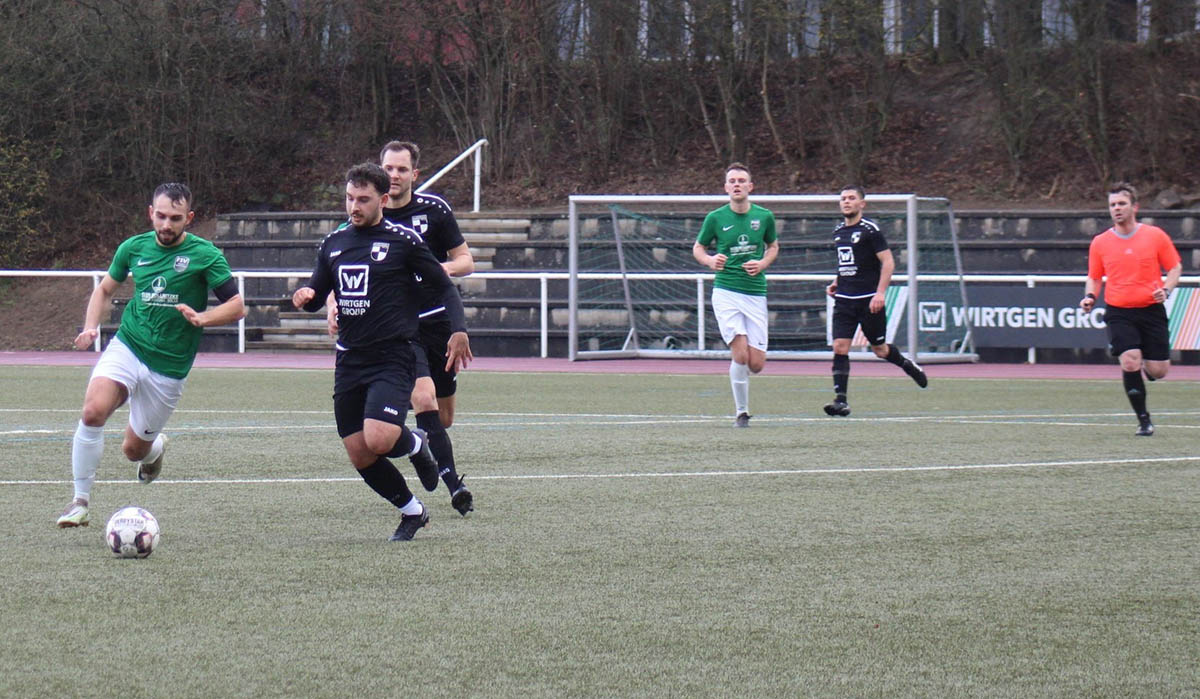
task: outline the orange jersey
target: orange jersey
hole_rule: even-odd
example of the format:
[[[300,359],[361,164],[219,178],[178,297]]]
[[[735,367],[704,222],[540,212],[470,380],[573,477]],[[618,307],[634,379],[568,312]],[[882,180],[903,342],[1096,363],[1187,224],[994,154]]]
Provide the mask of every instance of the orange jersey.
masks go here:
[[[1112,228],[1094,237],[1089,248],[1088,277],[1098,281],[1107,276],[1104,291],[1104,299],[1108,305],[1125,308],[1138,308],[1154,304],[1153,292],[1163,286],[1163,273],[1181,262],[1181,258],[1168,235],[1159,227],[1139,223],[1130,236],[1121,236]]]

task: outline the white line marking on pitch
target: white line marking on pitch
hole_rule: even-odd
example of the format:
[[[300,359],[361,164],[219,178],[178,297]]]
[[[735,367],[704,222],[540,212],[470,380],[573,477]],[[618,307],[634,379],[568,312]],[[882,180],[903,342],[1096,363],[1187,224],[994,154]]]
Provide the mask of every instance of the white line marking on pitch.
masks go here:
[[[784,469],[704,471],[573,474],[541,474],[481,476],[472,475],[473,480],[507,481],[589,479],[700,477],[729,476],[857,474],[986,470],[1033,468],[1053,468],[1104,465],[1127,465],[1153,463],[1175,463],[1200,461],[1200,456],[1179,456],[1120,459],[1090,459],[1084,460],[907,466],[857,467],[818,469]],[[326,477],[320,478],[204,479],[185,479],[173,480],[160,478],[156,482],[163,485],[218,485],[362,482],[358,477]],[[0,480],[0,485],[60,485],[72,483],[68,480]],[[142,484],[131,480],[99,480],[105,484]]]

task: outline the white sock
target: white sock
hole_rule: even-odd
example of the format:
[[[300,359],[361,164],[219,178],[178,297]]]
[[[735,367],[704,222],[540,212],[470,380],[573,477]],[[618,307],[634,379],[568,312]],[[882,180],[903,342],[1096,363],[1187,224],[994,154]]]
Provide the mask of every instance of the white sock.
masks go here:
[[[72,469],[75,486],[75,498],[90,502],[90,491],[95,479],[98,466],[102,456],[104,443],[103,427],[93,427],[85,425],[81,420],[78,424],[72,443]]]
[[[400,508],[402,513],[406,515],[420,515],[424,510],[424,506],[414,495],[404,506]]]
[[[163,437],[162,433],[159,433],[153,442],[147,455],[140,460],[143,463],[151,463],[157,459],[162,454],[163,448]]]
[[[735,406],[735,415],[743,413],[748,413],[748,380],[750,372],[748,366],[731,361],[729,373]]]

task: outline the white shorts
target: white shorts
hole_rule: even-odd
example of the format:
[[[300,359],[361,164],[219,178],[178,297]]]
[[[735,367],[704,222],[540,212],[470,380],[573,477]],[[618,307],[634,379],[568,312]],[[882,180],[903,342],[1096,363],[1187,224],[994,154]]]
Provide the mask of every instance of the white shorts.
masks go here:
[[[144,441],[153,441],[166,424],[179,402],[186,379],[176,379],[159,374],[149,369],[122,341],[115,337],[110,342],[92,371],[91,378],[104,377],[124,385],[128,391],[129,425],[136,435]]]
[[[714,287],[711,298],[713,310],[722,338],[728,346],[737,335],[746,335],[748,346],[766,352],[768,344],[768,317],[766,297],[741,293]]]

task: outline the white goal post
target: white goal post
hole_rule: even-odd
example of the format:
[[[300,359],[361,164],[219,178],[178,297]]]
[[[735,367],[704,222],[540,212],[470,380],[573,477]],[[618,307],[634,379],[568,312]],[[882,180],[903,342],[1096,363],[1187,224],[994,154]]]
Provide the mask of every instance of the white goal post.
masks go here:
[[[713,274],[697,265],[690,251],[706,212],[729,202],[727,195],[571,195],[568,208],[568,355],[570,359],[728,357],[729,353],[720,339],[708,303]],[[865,216],[881,224],[898,263],[888,295],[888,340],[921,362],[976,361],[969,326],[957,335],[929,333],[920,312],[934,313],[936,304],[966,306],[966,290],[952,206],[946,197],[868,193]],[[831,235],[840,215],[838,194],[828,195],[751,195],[751,201],[775,212],[780,245],[780,257],[767,273],[771,358],[820,359],[832,357],[828,344],[828,318],[832,300],[825,297],[824,288],[834,277],[836,267]],[[853,359],[875,359],[856,337]]]

